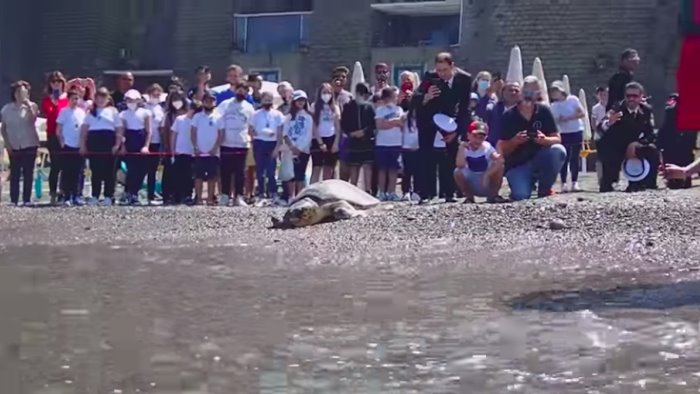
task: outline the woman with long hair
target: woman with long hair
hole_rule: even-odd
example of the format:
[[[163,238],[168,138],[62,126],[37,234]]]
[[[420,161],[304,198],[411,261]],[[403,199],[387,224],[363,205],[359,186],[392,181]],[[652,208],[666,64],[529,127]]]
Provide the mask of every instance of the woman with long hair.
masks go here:
[[[49,177],[49,192],[52,206],[58,202],[58,194],[59,178],[62,167],[61,160],[61,150],[56,131],[57,129],[57,118],[61,110],[69,105],[65,90],[66,86],[66,81],[63,75],[60,71],[53,71],[47,75],[45,90],[45,94],[41,102],[41,110],[46,120],[47,147],[49,151],[51,165]]]
[[[313,138],[313,119],[309,112],[308,99],[306,93],[300,89],[292,93],[291,104],[288,115],[286,115],[283,130],[284,142],[291,152],[293,158],[294,174],[292,181],[287,183],[289,201],[293,200],[300,191],[305,187],[306,179],[306,171],[310,156],[311,142]]]
[[[322,174],[324,180],[334,178],[335,169],[338,159],[338,150],[341,133],[340,120],[341,112],[333,93],[333,87],[328,83],[323,83],[317,91],[312,114],[314,125],[313,131],[314,139],[311,146],[312,168],[311,183],[318,182]]]
[[[163,125],[165,114],[161,102],[161,96],[163,92],[163,88],[158,84],[152,84],[146,89],[147,97],[147,101],[144,108],[151,112],[151,120],[150,124],[151,134],[151,138],[149,148],[150,155],[146,164],[147,192],[147,196],[149,205],[153,204],[155,199],[156,179],[157,172],[159,165],[163,162],[165,167],[165,161],[161,160],[164,149],[168,140],[165,135],[165,130]]]
[[[138,204],[138,194],[148,169],[150,151],[149,150],[152,132],[151,112],[144,108],[139,107],[142,101],[142,96],[136,89],[131,89],[124,94],[127,109],[120,113],[120,117],[123,123],[123,127],[125,139],[124,145],[127,155],[125,159],[127,166],[127,184],[126,191],[129,197],[129,204]]]
[[[115,189],[116,161],[116,156],[122,146],[123,134],[122,122],[117,109],[112,104],[109,92],[106,88],[102,87],[96,91],[94,104],[86,117],[81,130],[81,138],[80,151],[84,156],[88,156],[90,160],[92,197],[88,199],[88,205],[96,205],[104,187],[104,199],[101,204],[110,207],[113,203]]]
[[[30,84],[25,81],[17,81],[11,85],[10,92],[11,102],[2,107],[0,114],[2,121],[0,129],[10,160],[10,196],[12,204],[19,205],[19,194],[20,178],[23,179],[22,199],[25,207],[32,205],[31,196],[34,170],[39,140],[35,125],[39,110],[37,105],[30,101]]]
[[[171,185],[167,188],[172,191],[171,202],[175,204],[193,204],[192,194],[194,189],[193,168],[193,147],[191,135],[191,122],[194,115],[202,109],[198,102],[188,106],[186,94],[183,90],[175,90],[170,92],[166,103],[165,127],[169,140],[169,152],[173,154],[172,165],[164,175],[164,181]]]

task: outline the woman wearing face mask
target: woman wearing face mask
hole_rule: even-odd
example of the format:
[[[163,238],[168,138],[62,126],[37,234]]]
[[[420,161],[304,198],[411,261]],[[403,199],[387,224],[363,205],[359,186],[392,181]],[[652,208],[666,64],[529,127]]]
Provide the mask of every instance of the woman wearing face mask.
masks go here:
[[[282,132],[282,128],[284,123],[284,117],[281,112],[273,108],[273,97],[271,93],[267,92],[263,92],[261,98],[261,108],[254,113],[251,119],[250,130],[253,140],[253,149],[255,158],[257,185],[258,189],[257,193],[259,198],[268,198],[274,201],[277,200],[276,168],[279,137]]]
[[[2,122],[0,130],[10,159],[10,196],[12,204],[19,205],[19,194],[20,178],[23,179],[22,199],[25,206],[30,206],[34,170],[39,139],[35,124],[39,111],[37,105],[30,101],[30,84],[25,81],[17,81],[11,85],[10,94],[12,101],[4,106],[0,112]]]
[[[416,73],[409,71],[403,71],[400,75],[400,87],[398,99],[399,105],[407,112],[410,108],[410,102],[413,96],[414,90],[420,86],[420,81],[418,76]]]
[[[319,182],[322,173],[324,180],[334,178],[334,174],[338,159],[338,148],[341,134],[340,119],[340,109],[336,102],[333,94],[333,90],[330,84],[324,82],[318,90],[315,101],[313,105],[314,133],[314,140],[311,147],[312,163],[312,168],[311,183]]]
[[[162,154],[165,150],[167,140],[163,125],[165,113],[161,104],[161,97],[163,90],[159,84],[153,84],[146,90],[148,100],[144,107],[151,113],[151,140],[149,146],[149,152],[152,154],[149,156],[146,170],[147,184],[147,193],[149,205],[153,204],[155,197],[156,176],[158,168],[162,161]],[[164,161],[164,167],[171,163]]]
[[[62,158],[60,154],[61,150],[58,139],[56,134],[57,126],[56,120],[61,110],[68,106],[68,99],[65,93],[66,80],[60,71],[53,71],[48,75],[46,87],[46,94],[41,102],[41,109],[46,119],[47,147],[50,154],[51,167],[49,177],[49,187],[51,202],[52,205],[56,204],[58,199],[58,184],[60,173],[62,167],[61,162]]]
[[[479,98],[485,97],[489,94],[489,90],[492,80],[492,76],[490,72],[486,71],[480,71],[477,75],[474,81],[473,86],[473,91],[477,93]]]
[[[183,91],[177,91],[170,94],[168,100],[168,108],[165,120],[165,126],[170,132],[170,144],[174,158],[173,164],[171,168],[172,176],[170,181],[172,185],[173,194],[172,201],[175,204],[193,204],[192,195],[194,187],[193,172],[193,147],[191,135],[190,136],[192,118],[196,113],[201,111],[201,106],[198,104],[194,104],[188,107],[185,102],[186,97]]]
[[[85,159],[80,153],[80,127],[85,121],[87,112],[79,106],[80,95],[78,91],[70,91],[68,94],[69,105],[61,110],[57,118],[57,136],[62,155],[61,188],[64,194],[64,204],[67,206],[78,205],[82,205],[82,190],[79,190],[79,180],[80,172],[83,168]]]
[[[551,110],[560,132],[562,143],[566,149],[567,155],[565,163],[562,167],[560,174],[562,183],[561,188],[562,193],[571,191],[576,192],[582,191],[578,183],[579,167],[579,160],[583,142],[583,134],[585,113],[579,99],[574,95],[566,95],[563,81],[553,81],[550,91],[550,96],[552,100]],[[567,184],[567,178],[569,167],[571,171],[572,182],[570,188]]]
[[[288,199],[291,201],[305,187],[306,177],[306,170],[308,166],[310,152],[313,135],[313,119],[308,110],[308,101],[307,94],[301,90],[293,92],[290,114],[286,115],[282,133],[286,146],[290,149],[294,159],[294,177],[291,181],[287,183],[288,193]]]
[[[149,149],[151,138],[151,112],[144,108],[139,107],[142,98],[140,93],[136,89],[131,89],[125,93],[125,98],[127,109],[119,114],[123,124],[125,140],[124,146],[126,153],[125,159],[127,166],[126,192],[128,197],[127,204],[138,204],[138,193],[141,187],[148,168],[150,159],[149,154]]]
[[[81,129],[81,140],[80,151],[83,156],[88,156],[90,162],[92,197],[88,199],[88,205],[96,205],[104,187],[104,195],[103,206],[112,206],[115,188],[116,162],[116,156],[120,150],[123,137],[123,123],[116,108],[112,104],[109,91],[103,87],[96,91],[94,105],[87,115]]]
[[[371,95],[369,86],[364,83],[357,83],[355,90],[356,98],[352,101],[344,106],[341,119],[341,126],[343,131],[349,140],[348,145],[349,155],[348,160],[348,164],[350,168],[350,183],[357,186],[359,181],[360,172],[363,172],[363,183],[366,191],[371,192],[372,178],[372,164],[374,160],[374,154],[375,114],[373,105],[370,100]]]

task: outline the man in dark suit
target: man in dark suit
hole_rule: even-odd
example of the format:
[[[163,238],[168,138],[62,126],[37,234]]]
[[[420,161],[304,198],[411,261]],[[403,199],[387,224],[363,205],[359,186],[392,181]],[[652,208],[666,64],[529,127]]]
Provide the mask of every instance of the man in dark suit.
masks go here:
[[[652,107],[642,102],[644,91],[642,85],[636,82],[629,82],[625,89],[625,98],[619,106],[615,106],[609,112],[599,127],[602,136],[597,143],[597,151],[602,164],[602,178],[600,184],[600,192],[608,192],[613,191],[612,185],[625,159],[639,158],[648,160],[650,164],[650,172],[646,178],[637,182],[630,182],[627,191],[632,192],[648,189],[656,189],[659,158],[655,144],[656,136],[654,132],[654,121]]]
[[[606,109],[608,111],[625,99],[625,89],[628,84],[633,81],[633,74],[640,64],[640,58],[638,52],[634,49],[628,48],[620,55],[620,66],[618,72],[613,75],[609,81],[608,85],[609,95],[608,103]]]
[[[422,164],[416,175],[418,193],[421,197],[421,202],[425,202],[435,197],[429,194],[437,180],[432,154],[436,133],[440,133],[447,146],[447,152],[454,167],[460,136],[464,136],[471,120],[471,112],[469,106],[472,79],[470,74],[456,67],[451,54],[447,53],[439,53],[435,58],[435,70],[425,73],[421,84],[414,94],[412,102],[416,112],[416,119],[419,135],[419,157]],[[448,133],[439,129],[433,122],[433,116],[439,113],[455,117],[458,126],[456,133]],[[451,183],[442,187],[448,190],[441,191],[447,202],[454,202],[455,184]]]

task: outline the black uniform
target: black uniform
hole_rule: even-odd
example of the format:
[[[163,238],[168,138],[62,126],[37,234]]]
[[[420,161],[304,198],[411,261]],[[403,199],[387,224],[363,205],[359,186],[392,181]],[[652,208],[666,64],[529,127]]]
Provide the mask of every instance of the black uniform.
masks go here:
[[[456,67],[453,80],[450,87],[445,81],[439,81],[436,72],[427,72],[423,77],[422,83],[414,94],[413,103],[417,116],[417,124],[419,135],[419,157],[422,164],[416,175],[416,182],[419,196],[424,199],[429,199],[436,196],[430,195],[434,189],[433,185],[437,182],[437,174],[435,170],[433,148],[435,136],[438,130],[432,119],[435,114],[441,113],[456,118],[458,135],[465,135],[471,119],[469,105],[472,79],[470,74]],[[446,146],[447,153],[451,160],[453,171],[460,138],[455,138]],[[440,95],[427,103],[423,105],[423,99],[429,88],[434,83],[442,90]],[[448,200],[454,197],[454,180],[444,180],[450,184],[445,185],[444,195]]]
[[[613,75],[609,81],[608,85],[609,93],[609,98],[608,103],[606,107],[606,111],[610,110],[617,104],[621,103],[625,98],[625,93],[626,85],[634,80],[631,72],[621,67],[617,73]]]
[[[676,126],[676,119],[678,95],[674,94],[669,97],[665,110],[664,125],[659,129],[658,142],[658,148],[663,154],[663,162],[670,164],[674,164],[680,166],[685,166],[692,163],[694,160],[693,150],[697,139],[697,132],[679,132]],[[669,188],[673,189],[686,188],[690,188],[692,183],[692,178],[688,177],[685,179],[672,179],[667,182]]]
[[[629,145],[634,142],[639,142],[643,146],[637,149],[637,158],[648,160],[651,166],[651,171],[645,179],[637,182],[630,182],[628,191],[636,191],[646,189],[655,189],[659,163],[658,153],[655,144],[654,121],[652,109],[649,105],[640,104],[638,111],[633,112],[628,109],[625,100],[621,106],[622,117],[605,131],[603,127],[607,120],[599,126],[602,136],[597,145],[598,154],[603,168],[603,172],[600,187],[601,192],[613,191],[612,184],[619,173]]]

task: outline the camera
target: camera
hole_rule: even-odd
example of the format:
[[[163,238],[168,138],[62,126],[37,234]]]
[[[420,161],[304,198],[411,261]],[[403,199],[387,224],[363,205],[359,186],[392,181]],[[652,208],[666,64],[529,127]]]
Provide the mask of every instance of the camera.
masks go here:
[[[531,139],[536,139],[538,136],[538,131],[536,130],[531,130],[527,131],[527,137]]]

